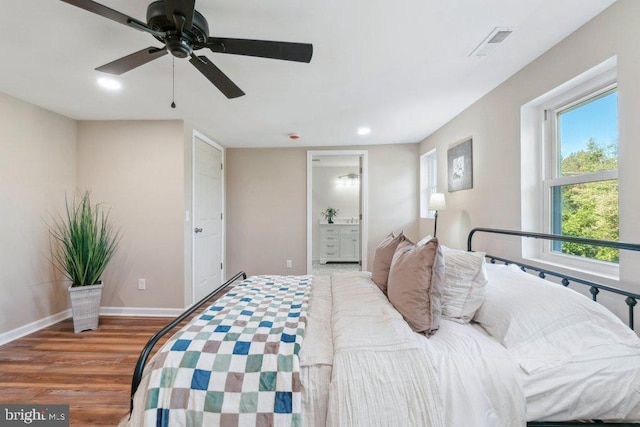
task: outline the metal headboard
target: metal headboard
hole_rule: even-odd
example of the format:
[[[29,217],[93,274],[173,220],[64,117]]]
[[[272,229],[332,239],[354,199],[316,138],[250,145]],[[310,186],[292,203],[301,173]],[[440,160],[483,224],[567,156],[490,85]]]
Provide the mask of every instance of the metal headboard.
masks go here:
[[[542,268],[525,264],[519,261],[514,261],[499,257],[487,254],[486,257],[494,264],[496,260],[509,264],[513,263],[519,266],[523,271],[532,270],[538,273],[539,277],[544,278],[548,275],[560,278],[563,286],[568,286],[572,283],[578,283],[584,285],[589,286],[593,301],[597,301],[597,295],[601,290],[617,294],[626,297],[625,302],[628,307],[628,324],[631,329],[634,329],[634,308],[640,298],[640,294],[574,277]],[[479,232],[508,235],[522,237],[586,244],[640,252],[640,244],[625,243],[621,242],[548,234],[486,228],[474,228],[469,232],[467,243],[467,250],[472,252],[472,239],[475,233]]]

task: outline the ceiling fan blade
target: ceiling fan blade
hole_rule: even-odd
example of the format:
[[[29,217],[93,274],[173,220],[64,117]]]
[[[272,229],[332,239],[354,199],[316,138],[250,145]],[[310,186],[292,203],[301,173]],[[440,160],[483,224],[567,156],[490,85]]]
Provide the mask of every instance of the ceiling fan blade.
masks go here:
[[[167,49],[165,48],[148,47],[99,67],[95,70],[115,75],[120,75],[131,70],[167,54]]]
[[[242,55],[275,59],[292,61],[310,63],[313,52],[313,48],[312,44],[272,41],[226,38],[209,37],[206,43],[203,47],[207,47],[214,52]]]
[[[143,22],[117,11],[91,0],[60,0],[62,1],[101,16],[142,31],[152,32],[152,30]]]
[[[234,83],[217,67],[204,56],[199,56],[192,54],[189,61],[212,83],[228,98],[231,99],[245,95],[245,93]]]
[[[167,18],[175,23],[177,28],[182,32],[182,30],[190,30],[192,26],[195,6],[195,0],[164,0]]]

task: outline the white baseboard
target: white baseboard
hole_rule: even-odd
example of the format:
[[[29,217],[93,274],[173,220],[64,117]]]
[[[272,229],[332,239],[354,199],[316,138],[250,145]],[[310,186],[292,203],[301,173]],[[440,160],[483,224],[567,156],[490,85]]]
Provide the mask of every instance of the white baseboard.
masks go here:
[[[1,334],[0,335],[0,345],[3,345],[22,337],[52,325],[68,318],[72,316],[71,309],[66,310],[19,327]]]
[[[71,317],[72,313],[71,308],[64,311],[30,323],[0,334],[0,345],[3,345],[27,335]],[[100,311],[100,315],[109,316],[155,317],[176,317],[184,312],[186,309],[172,308],[157,308],[135,307],[101,307]]]
[[[122,316],[145,317],[175,317],[183,313],[187,309],[173,308],[158,308],[136,307],[100,307],[100,315],[111,316]]]

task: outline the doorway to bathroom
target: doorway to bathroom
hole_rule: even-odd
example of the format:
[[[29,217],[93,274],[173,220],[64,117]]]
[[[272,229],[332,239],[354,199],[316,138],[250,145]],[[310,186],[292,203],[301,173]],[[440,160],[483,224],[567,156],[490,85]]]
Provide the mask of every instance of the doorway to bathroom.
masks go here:
[[[335,272],[367,270],[367,150],[324,150],[322,151],[308,151],[307,160],[307,274],[326,275]]]

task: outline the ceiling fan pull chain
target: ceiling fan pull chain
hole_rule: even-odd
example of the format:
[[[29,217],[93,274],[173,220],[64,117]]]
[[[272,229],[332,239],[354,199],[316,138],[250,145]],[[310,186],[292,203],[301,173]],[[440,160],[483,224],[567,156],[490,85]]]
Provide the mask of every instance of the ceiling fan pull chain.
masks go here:
[[[175,57],[172,57],[172,99],[171,108],[176,108],[175,99]]]

